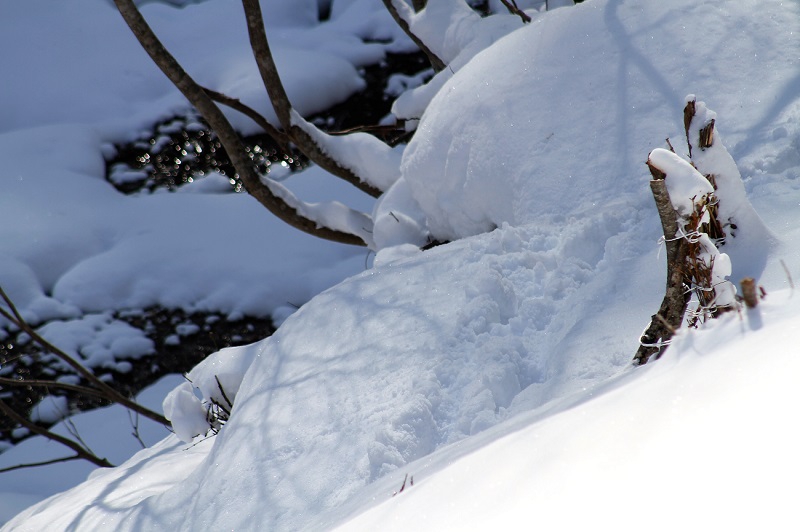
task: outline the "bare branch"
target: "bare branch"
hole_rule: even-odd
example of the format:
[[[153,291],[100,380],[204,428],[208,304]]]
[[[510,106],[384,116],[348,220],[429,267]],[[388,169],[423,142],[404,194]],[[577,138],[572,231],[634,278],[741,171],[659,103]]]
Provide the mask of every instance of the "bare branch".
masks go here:
[[[518,16],[522,19],[523,23],[530,23],[532,18],[528,15],[518,7],[515,0],[501,0],[510,13]]]
[[[634,358],[634,364],[639,365],[645,364],[651,357],[659,358],[666,344],[680,327],[690,298],[690,292],[685,289],[685,277],[684,266],[688,253],[686,240],[677,236],[678,224],[677,214],[671,203],[665,180],[666,174],[647,160],[653,179],[649,181],[661,222],[667,251],[667,278],[665,294],[658,312],[652,316],[650,324],[640,338],[640,345]]]
[[[11,312],[0,306],[0,314],[30,336],[33,341],[65,362],[83,377],[91,383],[111,401],[119,404],[165,426],[170,426],[169,421],[163,416],[131,400],[99,379],[90,371],[68,354],[46,340],[33,329],[22,317],[11,300],[0,286],[0,296]]]
[[[444,69],[446,65],[418,36],[411,31],[409,23],[406,19],[401,16],[393,0],[382,0],[385,6],[401,29],[405,32],[428,58],[434,70],[438,72]]]
[[[344,166],[332,157],[303,129],[294,124],[291,115],[292,107],[277,70],[268,42],[259,0],[242,0],[246,18],[251,47],[264,85],[283,129],[303,153],[311,160],[327,171],[347,181],[371,196],[376,197],[382,193],[351,169]]]
[[[71,449],[76,452],[77,457],[84,459],[100,467],[114,467],[107,459],[99,457],[83,448],[80,444],[53,432],[43,428],[28,420],[16,412],[0,398],[0,411],[20,425],[35,433],[53,441],[57,442]]]
[[[265,117],[239,100],[228,96],[222,93],[203,87],[203,89],[213,100],[218,102],[242,113],[250,118],[264,130],[279,146],[283,151],[288,151],[288,146],[289,140],[284,133],[280,131],[267,121]]]
[[[105,393],[85,386],[75,385],[55,381],[31,379],[11,379],[0,376],[0,385],[19,387],[37,387],[59,389],[85,395],[87,395],[103,399],[108,399]]]
[[[355,235],[321,226],[315,221],[304,217],[274,194],[260,180],[241,140],[231,124],[202,87],[195,82],[161,43],[136,7],[132,0],[114,0],[121,15],[144,49],[164,73],[198,111],[217,135],[221,143],[228,154],[248,193],[256,199],[273,214],[286,223],[302,231],[321,238],[347,244],[366,246],[364,240]]]
[[[76,454],[76,455],[58,458],[44,461],[29,463],[24,463],[0,469],[0,473],[3,473],[25,468],[29,468],[48,465],[56,463],[66,462],[80,459],[84,459],[82,457]]]

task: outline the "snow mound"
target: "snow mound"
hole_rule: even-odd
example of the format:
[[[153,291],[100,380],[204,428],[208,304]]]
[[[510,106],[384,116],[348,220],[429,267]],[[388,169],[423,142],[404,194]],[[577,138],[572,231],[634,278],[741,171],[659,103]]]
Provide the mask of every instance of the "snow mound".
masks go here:
[[[436,531],[518,529],[521,523],[536,523],[537,527],[554,530],[593,529],[600,522],[613,522],[616,530],[636,530],[649,521],[653,530],[700,529],[785,529],[797,522],[791,490],[784,489],[784,480],[800,474],[800,460],[796,452],[800,437],[792,422],[798,397],[793,377],[800,369],[793,331],[800,327],[800,299],[786,291],[773,294],[756,310],[728,314],[702,329],[681,333],[659,363],[625,373],[589,393],[563,400],[548,411],[531,412],[465,443],[460,449],[446,449],[408,467],[416,483],[393,498],[404,477],[397,473],[362,496],[377,496],[382,503],[357,516],[334,512],[320,520],[318,528],[331,529],[338,520],[341,526],[335,530]],[[658,505],[636,502],[644,493],[647,500],[669,501],[670,511],[659,511]]]
[[[480,53],[443,86],[429,106],[403,158],[402,175],[425,216],[434,239],[449,240],[490,230],[506,222],[514,226],[541,220],[569,220],[565,213],[588,212],[619,198],[643,208],[636,195],[647,194],[641,160],[666,137],[684,138],[681,111],[686,93],[698,92],[717,109],[730,146],[734,146],[756,134],[750,128],[762,118],[756,110],[762,98],[772,98],[770,84],[783,85],[780,72],[793,61],[779,51],[767,48],[765,57],[744,52],[751,40],[740,16],[725,16],[731,10],[770,26],[769,17],[791,29],[796,9],[770,2],[761,13],[754,13],[751,2],[691,3],[660,2],[656,5],[594,1],[545,14]],[[631,20],[642,16],[661,21],[658,27],[639,32]],[[712,77],[704,74],[709,64],[725,64],[741,62],[741,68],[719,68]],[[678,61],[663,60],[684,49],[695,51]],[[719,35],[730,35],[731,45],[718,46]],[[780,29],[768,39],[791,38]],[[719,87],[736,87],[736,91],[722,91]],[[691,16],[677,17],[678,12],[691,12]],[[570,42],[565,35],[580,35]]]
[[[672,472],[648,459],[654,442],[670,449],[660,438],[632,440],[645,426],[684,451],[693,430],[707,430],[709,418],[689,416],[682,442],[670,436],[671,417],[653,416],[647,408],[674,397],[682,356],[624,379],[656,383],[631,394],[642,399],[629,411],[610,377],[627,367],[635,350],[637,334],[663,294],[663,265],[655,246],[661,231],[647,186],[646,155],[667,136],[681,136],[683,95],[694,90],[715,104],[731,145],[745,152],[772,123],[770,107],[785,76],[794,70],[797,45],[791,34],[798,12],[778,1],[663,2],[595,0],[543,15],[484,50],[440,87],[403,157],[401,174],[379,209],[385,233],[375,237],[389,248],[379,252],[375,267],[320,294],[285,321],[274,337],[241,349],[242,360],[253,360],[238,389],[230,419],[217,436],[182,446],[174,435],[117,469],[96,474],[83,485],[22,514],[9,526],[32,530],[62,528],[303,530],[324,512],[355,505],[363,509],[369,483],[391,482],[435,453],[490,442],[492,427],[532,408],[553,412],[565,396],[593,387],[613,404],[605,415],[588,405],[545,420],[553,430],[499,451],[508,461],[488,450],[483,468],[500,462],[491,509],[479,505],[494,520],[503,520],[503,507],[532,499],[514,496],[523,470],[529,479],[545,479],[530,492],[564,510],[558,516],[594,517],[598,512],[575,513],[576,494],[590,506],[598,492],[616,513],[631,502],[623,490],[641,480],[641,471]],[[735,394],[712,378],[715,357],[696,356],[690,365],[692,406],[717,393],[727,399]],[[423,252],[409,253],[403,242],[428,236],[458,241]],[[715,348],[720,338],[703,345],[703,332],[685,337],[676,353]],[[737,436],[735,414],[728,414],[725,440],[711,438],[714,453]],[[732,312],[720,326],[732,336],[742,324]],[[770,376],[791,390],[783,367],[771,364]],[[751,26],[761,27],[758,58],[751,53]],[[583,490],[581,471],[598,472],[591,490]],[[462,529],[488,523],[465,511]],[[740,239],[742,250],[764,236],[756,230]],[[711,467],[707,479],[728,471],[733,486],[735,468]],[[462,470],[460,485],[480,488]],[[363,529],[385,528],[380,516]],[[783,104],[791,112],[798,110],[796,98]],[[189,401],[175,401],[179,418]],[[738,374],[734,391],[750,382]],[[581,405],[590,396],[582,395],[569,405]],[[733,445],[721,456],[735,459]],[[394,234],[393,213],[402,231]],[[748,274],[762,273],[754,262]],[[442,494],[449,489],[431,481]]]

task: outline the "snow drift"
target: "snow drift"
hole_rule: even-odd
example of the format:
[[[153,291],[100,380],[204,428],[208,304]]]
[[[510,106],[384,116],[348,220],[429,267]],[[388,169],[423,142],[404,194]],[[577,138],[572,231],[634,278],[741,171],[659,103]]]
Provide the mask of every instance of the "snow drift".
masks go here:
[[[668,135],[677,139],[684,133],[680,112],[686,93],[695,92],[719,112],[719,127],[733,151],[752,156],[761,137],[777,119],[768,104],[781,92],[786,74],[795,71],[797,6],[775,1],[656,2],[595,0],[546,14],[479,53],[447,82],[433,99],[403,157],[397,207],[408,220],[399,236],[384,225],[385,241],[397,245],[426,233],[459,241],[422,253],[402,247],[379,252],[377,266],[320,294],[284,323],[277,335],[242,350],[253,360],[240,386],[230,421],[218,435],[189,448],[172,436],[115,470],[98,472],[83,485],[28,510],[9,523],[9,530],[110,527],[118,529],[301,529],[311,526],[320,515],[347,507],[356,513],[368,506],[365,485],[424,463],[425,457],[458,441],[481,441],[479,433],[513,416],[599,384],[628,367],[638,335],[661,295],[664,271],[655,246],[661,232],[647,187],[646,155]],[[556,426],[536,456],[557,456],[565,434],[596,434],[599,420],[583,431],[580,414],[551,420]],[[746,260],[747,244],[757,245],[767,234],[753,230],[731,254],[734,277],[761,274],[759,263]],[[569,486],[548,496],[570,505],[595,493],[569,490]],[[389,518],[383,513],[366,515],[354,528],[370,529]],[[570,470],[576,486],[595,469]],[[797,135],[798,127],[783,115],[787,136]],[[504,494],[514,477],[497,477]],[[424,497],[413,497],[407,505],[421,509]],[[783,105],[797,115],[797,98]],[[759,28],[756,58],[752,28]]]

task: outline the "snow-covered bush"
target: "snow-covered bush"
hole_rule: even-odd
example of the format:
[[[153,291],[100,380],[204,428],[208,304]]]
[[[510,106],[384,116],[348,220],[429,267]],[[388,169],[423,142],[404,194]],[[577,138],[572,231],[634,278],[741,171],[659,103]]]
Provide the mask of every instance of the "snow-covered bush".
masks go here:
[[[171,391],[163,401],[164,416],[171,422],[175,434],[184,442],[190,442],[194,437],[212,432],[216,433],[229,418],[243,378],[255,355],[254,350],[228,348],[211,355],[189,372],[186,376],[187,381]]]

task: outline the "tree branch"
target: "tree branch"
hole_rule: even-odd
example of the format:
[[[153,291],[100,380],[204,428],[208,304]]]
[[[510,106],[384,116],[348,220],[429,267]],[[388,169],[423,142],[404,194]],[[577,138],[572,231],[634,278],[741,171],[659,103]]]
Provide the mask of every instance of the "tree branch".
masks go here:
[[[76,455],[58,458],[50,460],[43,461],[30,463],[24,463],[0,469],[0,473],[3,473],[25,468],[35,467],[70,461],[80,459],[82,459],[82,457],[76,454]]]
[[[84,386],[63,383],[56,381],[29,379],[25,379],[19,380],[0,377],[0,385],[19,387],[38,387],[60,389],[84,395],[87,395],[103,399],[109,399],[106,394],[98,390]]]
[[[373,197],[378,197],[382,192],[371,185],[354,171],[344,166],[328,154],[306,131],[294,124],[291,115],[292,107],[277,70],[268,42],[259,0],[241,0],[245,11],[248,32],[253,53],[264,85],[283,129],[302,152],[318,165],[327,171],[345,180]]]
[[[412,40],[428,58],[434,70],[438,72],[444,69],[446,65],[418,36],[411,31],[409,23],[406,19],[401,16],[393,0],[382,0],[385,6],[393,18],[400,27]]]
[[[530,23],[532,18],[528,15],[517,6],[515,0],[501,0],[510,13],[518,16],[522,19],[523,23]]]
[[[0,314],[21,330],[28,334],[33,341],[65,362],[78,373],[91,383],[110,401],[119,404],[167,427],[171,426],[168,420],[163,416],[131,400],[99,379],[90,371],[68,354],[46,340],[33,329],[22,317],[11,300],[0,286],[0,296],[11,311],[10,313],[0,306]]]
[[[269,188],[262,183],[250,159],[240,138],[230,123],[203,88],[195,82],[161,43],[136,7],[132,0],[113,0],[126,23],[155,63],[198,111],[217,135],[248,192],[273,214],[286,223],[302,231],[321,238],[347,244],[366,246],[364,240],[355,235],[321,226],[315,221],[301,216],[297,211],[271,192]]]
[[[222,93],[203,87],[203,90],[208,94],[210,98],[239,112],[249,117],[265,131],[279,146],[284,151],[288,151],[289,138],[267,121],[265,117],[239,100],[228,96]]]
[[[634,365],[644,365],[651,357],[659,358],[666,344],[680,327],[691,296],[685,285],[685,267],[688,250],[686,240],[677,236],[678,224],[677,214],[671,203],[665,180],[666,174],[648,160],[648,165],[653,179],[649,181],[661,222],[667,253],[667,278],[665,294],[658,312],[652,318],[648,327],[640,338],[640,345],[634,357]]]
[[[14,411],[0,398],[0,411],[19,424],[31,431],[46,438],[59,443],[75,451],[77,457],[84,459],[100,467],[114,467],[106,458],[100,458],[94,454],[89,452],[77,443],[69,439],[43,428],[28,420]]]

